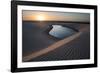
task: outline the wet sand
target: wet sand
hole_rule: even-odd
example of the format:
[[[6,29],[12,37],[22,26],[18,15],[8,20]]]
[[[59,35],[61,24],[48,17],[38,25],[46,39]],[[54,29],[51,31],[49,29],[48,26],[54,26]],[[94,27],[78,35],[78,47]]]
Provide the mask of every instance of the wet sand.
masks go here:
[[[89,59],[90,57],[90,32],[88,27],[87,29],[87,27],[91,26],[89,24],[71,23],[56,23],[50,22],[47,24],[48,23],[41,23],[42,25],[39,25],[40,23],[28,22],[23,22],[23,61],[50,61],[54,60],[52,61],[59,60],[69,60],[84,59]],[[68,43],[65,40],[65,44],[64,42],[63,46],[58,46],[57,48],[57,45],[55,50],[53,50],[52,50],[53,48],[52,47],[48,49],[51,49],[52,51],[49,50],[49,53],[47,50],[45,51],[44,49],[48,48],[46,47],[50,47],[50,45],[52,45],[60,41],[62,41],[57,39],[56,39],[49,36],[48,35],[46,30],[48,30],[48,25],[50,25],[51,24],[57,24],[62,25],[62,24],[66,26],[72,27],[76,29],[77,29],[83,33],[79,36],[79,37]],[[36,56],[35,56],[37,52],[39,53],[41,54],[39,54]],[[89,30],[85,31],[84,30],[88,29]],[[86,28],[86,29],[82,29],[82,28]],[[44,52],[42,51],[43,50],[44,50]],[[37,23],[38,25],[36,25]],[[44,25],[42,24],[46,24]],[[26,58],[28,59],[25,59]]]

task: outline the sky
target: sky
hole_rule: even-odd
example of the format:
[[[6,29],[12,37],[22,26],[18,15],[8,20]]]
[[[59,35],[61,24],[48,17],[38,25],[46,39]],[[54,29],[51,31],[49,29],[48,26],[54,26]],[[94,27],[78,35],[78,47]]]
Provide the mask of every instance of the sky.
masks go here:
[[[68,12],[60,12],[46,11],[41,11],[27,10],[23,10],[22,13],[22,17],[23,21],[70,21],[83,22],[89,22],[90,20],[90,14],[88,13],[82,13]]]

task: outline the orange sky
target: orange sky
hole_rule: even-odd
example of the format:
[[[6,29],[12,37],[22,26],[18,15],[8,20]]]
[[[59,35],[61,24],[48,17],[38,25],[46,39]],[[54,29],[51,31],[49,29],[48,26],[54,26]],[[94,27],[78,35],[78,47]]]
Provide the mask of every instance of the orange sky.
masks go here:
[[[23,18],[23,20],[36,21],[76,21],[89,22],[90,20],[90,14],[88,13],[77,13],[65,12],[67,13],[63,12],[50,12],[44,11],[46,12],[40,11],[33,11],[23,10],[22,16]]]

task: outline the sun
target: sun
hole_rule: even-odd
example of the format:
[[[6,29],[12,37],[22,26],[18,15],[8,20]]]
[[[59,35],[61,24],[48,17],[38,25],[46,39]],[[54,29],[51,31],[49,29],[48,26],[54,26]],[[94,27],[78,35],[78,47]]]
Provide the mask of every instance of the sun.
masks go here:
[[[46,19],[44,15],[37,15],[36,18],[36,20],[40,21],[44,21]]]

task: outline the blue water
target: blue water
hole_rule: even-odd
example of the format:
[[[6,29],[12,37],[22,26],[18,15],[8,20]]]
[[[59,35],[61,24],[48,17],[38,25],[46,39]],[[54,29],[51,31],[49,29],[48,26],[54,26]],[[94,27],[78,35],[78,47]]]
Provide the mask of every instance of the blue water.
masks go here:
[[[75,31],[75,30],[68,27],[66,27],[59,25],[52,25],[53,28],[50,30],[49,34],[54,37],[56,38],[63,39],[66,37],[68,37],[78,32]]]

